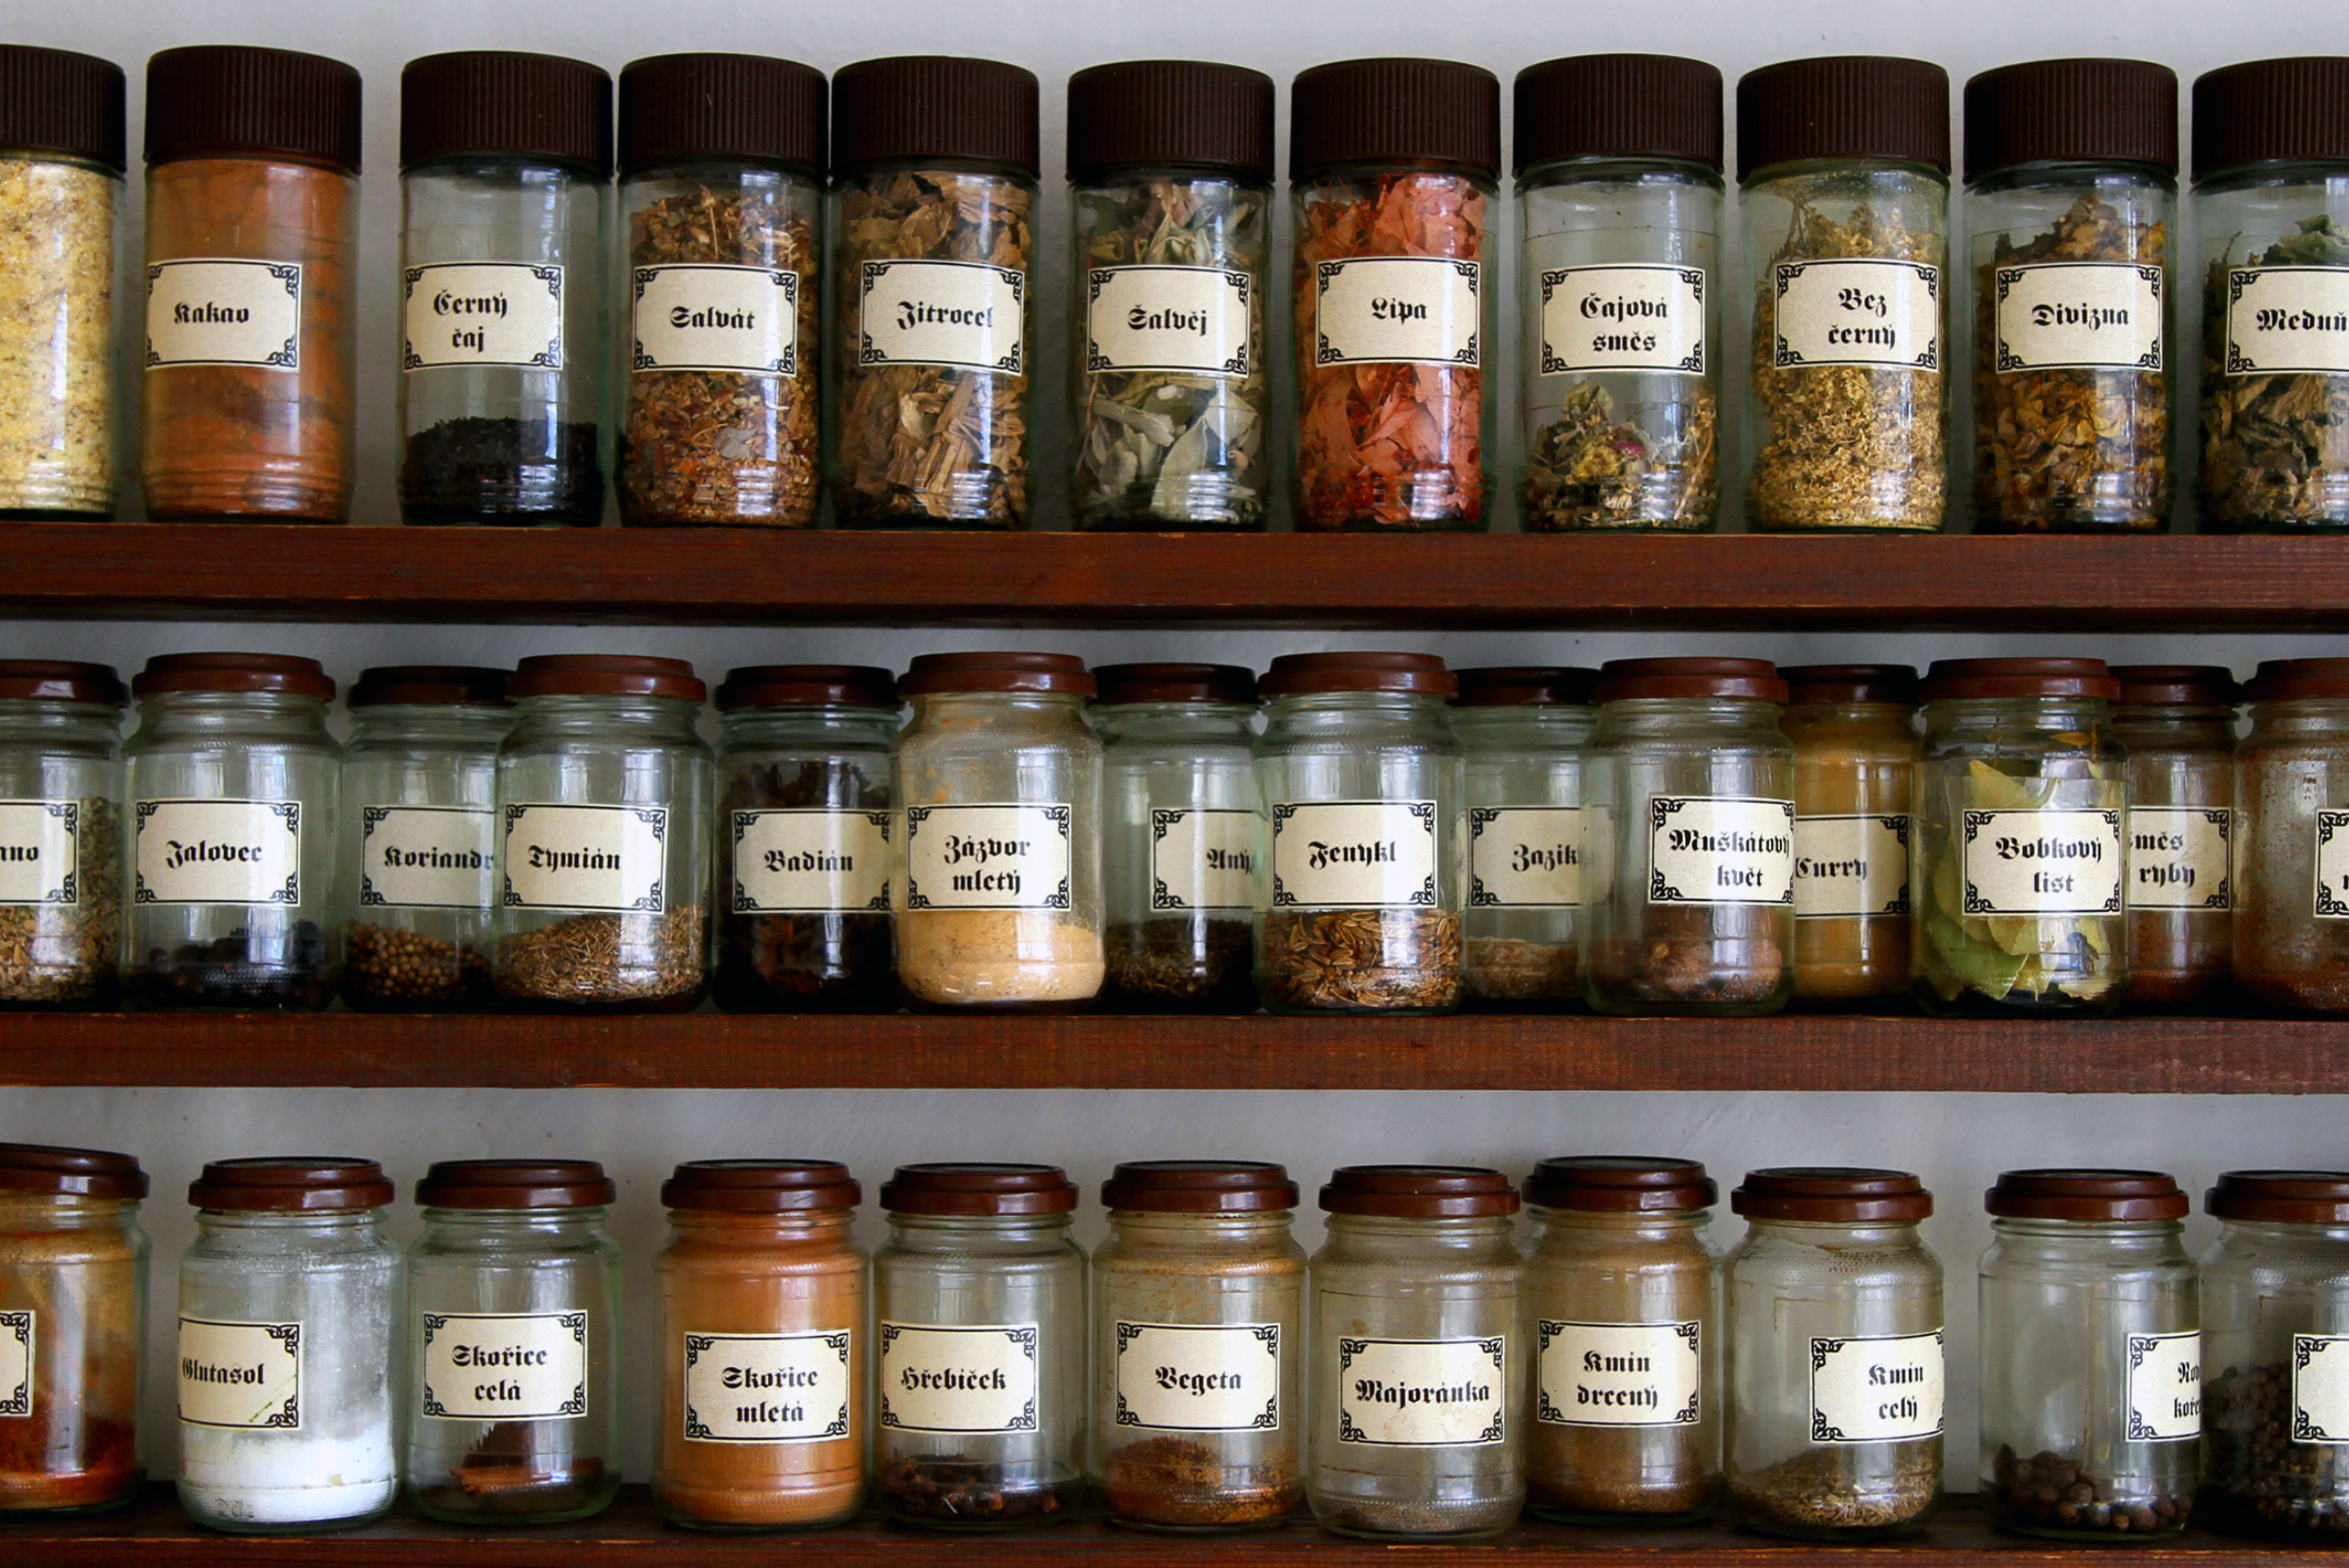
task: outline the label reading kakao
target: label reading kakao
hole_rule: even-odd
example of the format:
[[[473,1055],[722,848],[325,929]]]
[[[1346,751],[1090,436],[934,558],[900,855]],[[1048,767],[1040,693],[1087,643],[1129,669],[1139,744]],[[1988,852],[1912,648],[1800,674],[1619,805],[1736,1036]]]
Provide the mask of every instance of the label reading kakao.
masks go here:
[[[508,803],[504,806],[503,903],[505,906],[659,913],[665,909],[665,859],[668,808],[652,806],[584,806],[535,803]]]
[[[1029,280],[1022,270],[986,263],[931,261],[867,261],[861,263],[860,345],[857,359],[859,365],[928,364],[995,372],[1012,376],[1024,375],[1024,301]]]
[[[1073,807],[1066,804],[993,804],[907,807],[906,813],[907,909],[1070,909]]]
[[[2224,910],[2231,908],[2232,811],[2221,807],[2135,806],[2128,814],[2129,844],[2127,904],[2132,909]]]
[[[518,263],[454,263],[412,267],[405,270],[403,368],[409,371],[455,365],[493,365],[558,369],[564,365],[562,317],[564,270],[561,265]]]
[[[205,799],[173,799],[134,802],[134,902],[138,904],[229,905],[298,905],[303,897],[299,862],[304,813],[299,802]]]
[[[0,1418],[28,1418],[33,1410],[33,1382],[37,1318],[35,1309],[0,1310]]]
[[[1595,1427],[1650,1427],[1696,1424],[1701,1412],[1701,1325],[1697,1321],[1630,1324],[1563,1322],[1540,1321],[1539,1379],[1536,1418],[1544,1424]]]
[[[2280,373],[2349,373],[2349,267],[2274,266],[2228,270],[2224,373],[2232,377]]]
[[[1470,903],[1471,906],[1572,908],[1580,906],[1582,890],[1581,810],[1575,806],[1531,806],[1523,807],[1474,807],[1469,812]]]
[[[1859,365],[1939,371],[1940,270],[1931,264],[1861,259],[1778,263],[1775,269],[1775,366],[1778,370],[1829,365]]]
[[[2054,262],[1999,268],[1994,273],[1995,369],[2000,373],[2065,368],[2163,371],[2165,357],[2163,269],[2157,266],[2110,262]]]
[[[1343,363],[1423,363],[1479,367],[1481,263],[1473,261],[1398,257],[1326,261],[1317,263],[1315,363],[1321,365]]]
[[[1438,906],[1438,803],[1423,800],[1275,803],[1271,809],[1272,907],[1308,909],[1434,907]]]
[[[1255,896],[1257,814],[1248,810],[1197,807],[1152,809],[1152,909],[1252,909]]]
[[[1344,1444],[1428,1447],[1480,1447],[1506,1440],[1506,1394],[1508,1367],[1506,1339],[1417,1340],[1341,1338],[1338,1341],[1338,1440]]]
[[[2124,1336],[2127,1370],[2127,1441],[2175,1441],[2199,1438],[2201,1429],[2200,1334],[2190,1332],[2162,1335],[2129,1333]]]
[[[1812,1443],[1846,1444],[1908,1440],[1933,1436],[1943,1429],[1944,1392],[1943,1334],[1938,1329],[1923,1335],[1879,1338],[1811,1338]]]
[[[738,265],[683,264],[633,269],[630,369],[636,372],[706,371],[763,376],[796,376],[799,275],[788,270]]]
[[[80,883],[78,851],[82,806],[78,800],[0,800],[0,905],[48,905],[72,906],[79,903]]]
[[[1798,919],[1910,914],[1909,878],[1910,818],[1906,815],[1856,815],[1799,816],[1795,827],[1794,899]]]
[[[1282,1425],[1279,1394],[1283,1344],[1279,1324],[1181,1326],[1118,1321],[1115,1325],[1114,1376],[1115,1424],[1120,1427],[1187,1431],[1275,1430]]]
[[[362,906],[482,910],[495,906],[494,811],[486,807],[364,806],[361,809],[362,875],[359,900]]]
[[[1793,904],[1796,817],[1793,802],[1768,798],[1656,795],[1649,799],[1651,873],[1648,902],[1652,904],[1789,905]]]
[[[221,1428],[297,1430],[304,1427],[300,1385],[304,1329],[300,1323],[251,1323],[208,1320],[182,1317],[178,1328],[178,1417],[184,1423]]]
[[[1172,265],[1130,265],[1088,270],[1085,369],[1090,373],[1170,371],[1225,379],[1246,377],[1251,369],[1251,275],[1243,271]]]
[[[844,1438],[850,1431],[852,1330],[846,1329],[783,1334],[683,1333],[681,1341],[683,1434],[686,1440],[737,1443],[798,1444]]]
[[[2331,1443],[2349,1441],[2349,1336],[2296,1334],[2292,1335],[2292,1417],[2288,1439],[2293,1443]]]
[[[949,1328],[883,1321],[880,1325],[879,1419],[881,1428],[960,1434],[1032,1432],[1038,1430],[1039,1328],[1033,1324]]]
[[[479,1421],[573,1418],[587,1414],[588,1314],[584,1310],[541,1314],[421,1314],[420,1410],[428,1418]]]
[[[1962,844],[1965,913],[1970,916],[2117,914],[2121,910],[2124,862],[2121,811],[2101,809],[1968,811],[1964,812]]]
[[[732,817],[733,909],[739,913],[820,913],[886,910],[889,906],[890,818],[888,812],[811,807],[736,811]]]
[[[1550,375],[1622,370],[1703,375],[1708,365],[1705,329],[1706,273],[1700,269],[1672,266],[1584,266],[1542,272],[1542,374]]]
[[[2315,811],[2313,862],[2314,875],[2313,911],[2316,918],[2335,919],[2349,918],[2349,810],[2319,810]]]
[[[301,263],[231,259],[191,258],[148,264],[145,365],[150,370],[185,365],[224,365],[296,373],[300,369],[304,269]]]

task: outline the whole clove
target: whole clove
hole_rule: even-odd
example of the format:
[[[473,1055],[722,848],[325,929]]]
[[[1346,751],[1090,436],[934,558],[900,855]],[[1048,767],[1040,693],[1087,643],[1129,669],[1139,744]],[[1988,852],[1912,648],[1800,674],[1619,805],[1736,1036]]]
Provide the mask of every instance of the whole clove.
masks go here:
[[[1006,1465],[953,1456],[894,1459],[882,1468],[878,1484],[885,1509],[894,1517],[914,1521],[963,1525],[1039,1521],[1069,1517],[1083,1494],[1082,1483],[1072,1479],[1053,1483],[1014,1475]]]

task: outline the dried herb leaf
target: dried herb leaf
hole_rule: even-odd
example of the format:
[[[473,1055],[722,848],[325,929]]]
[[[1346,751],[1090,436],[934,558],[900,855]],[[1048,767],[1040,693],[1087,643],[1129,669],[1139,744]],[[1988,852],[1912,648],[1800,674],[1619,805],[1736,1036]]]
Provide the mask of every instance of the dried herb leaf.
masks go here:
[[[1583,531],[1601,529],[1699,529],[1710,525],[1719,502],[1716,399],[1709,383],[1697,383],[1686,401],[1670,406],[1680,421],[1679,431],[1652,431],[1634,422],[1613,417],[1613,399],[1598,378],[1577,382],[1565,395],[1559,417],[1538,433],[1529,453],[1523,487],[1521,524],[1529,531]]]
[[[2301,373],[2229,375],[2224,369],[2229,270],[2239,265],[2349,267],[2349,236],[2328,213],[2300,219],[2298,233],[2275,242],[2252,261],[2235,261],[2231,243],[2210,265],[2205,295],[2205,349],[2201,401],[2202,489],[2206,517],[2211,525],[2241,531],[2349,527],[2349,375]]]

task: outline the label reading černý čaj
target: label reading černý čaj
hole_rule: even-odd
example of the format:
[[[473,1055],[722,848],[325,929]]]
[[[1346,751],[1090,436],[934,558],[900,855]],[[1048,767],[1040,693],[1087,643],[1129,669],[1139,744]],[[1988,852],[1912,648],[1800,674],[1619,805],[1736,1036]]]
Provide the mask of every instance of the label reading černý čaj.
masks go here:
[[[1963,814],[1964,910],[1968,916],[2117,914],[2122,907],[2122,812],[2104,809],[1968,811]]]
[[[1416,362],[1475,367],[1480,365],[1480,262],[1429,258],[1369,258],[1319,262],[1317,270],[1316,362],[1319,364]]]
[[[1435,801],[1367,801],[1276,803],[1272,807],[1272,906],[1275,908],[1337,909],[1437,906],[1438,812]]]
[[[1403,1340],[1341,1338],[1338,1342],[1338,1435],[1340,1442],[1391,1446],[1451,1447],[1483,1446],[1505,1441],[1507,1378],[1514,1373],[1508,1363],[1505,1340]]]
[[[638,372],[707,371],[791,378],[796,375],[799,275],[792,271],[738,265],[685,264],[633,269],[631,370]]]
[[[505,806],[504,902],[507,906],[658,913],[665,908],[664,868],[668,809],[650,806],[581,806],[509,802]]]
[[[144,800],[134,803],[134,902],[140,904],[298,905],[301,901],[300,860],[302,809],[298,801],[210,800]]]
[[[428,807],[366,806],[362,807],[362,882],[359,902],[366,906],[485,909],[495,906],[494,812],[487,807]]]
[[[952,1433],[1031,1432],[1038,1429],[1039,1328],[1032,1324],[952,1328],[885,1322],[880,1325],[880,1424],[883,1428]]]
[[[1651,873],[1649,904],[1790,905],[1793,901],[1796,817],[1793,802],[1763,798],[1657,795],[1649,798]]]
[[[250,1323],[214,1321],[182,1317],[178,1330],[178,1415],[181,1421],[211,1427],[295,1430],[304,1425],[300,1397],[303,1328],[299,1323]]]
[[[1830,365],[1870,365],[1934,371],[1939,370],[1939,269],[1929,264],[1870,260],[1832,260],[1777,264],[1776,271],[1776,336],[1774,364],[1779,369]]]
[[[1581,901],[1581,810],[1575,806],[1553,807],[1475,807],[1469,811],[1471,886],[1468,902],[1475,906],[1576,908]]]
[[[859,363],[864,366],[914,363],[951,366],[1017,375],[1024,374],[1024,301],[1028,276],[1019,269],[983,263],[929,261],[868,261],[862,263]]]
[[[681,1342],[684,1438],[698,1441],[776,1444],[813,1442],[845,1437],[850,1429],[852,1330],[763,1335],[684,1333]]]
[[[2288,373],[2349,373],[2349,268],[2277,266],[2231,269],[2227,275],[2225,374],[2259,375]]]
[[[911,806],[907,809],[907,907],[910,909],[1069,909],[1070,900],[1072,807],[1066,804]]]
[[[1858,815],[1800,817],[1796,823],[1794,882],[1796,914],[1800,918],[1909,914],[1909,817],[1903,815]]]
[[[1152,906],[1159,910],[1191,909],[1245,909],[1253,907],[1257,817],[1253,811],[1217,808],[1152,808]]]
[[[2125,1339],[2128,1402],[2126,1440],[2132,1441],[2176,1441],[2200,1437],[2201,1394],[2200,1338],[2197,1331],[2166,1335],[2126,1334]]]
[[[1914,1440],[1939,1434],[1943,1422],[1944,1378],[1943,1334],[1939,1329],[1928,1334],[1885,1338],[1812,1338],[1812,1418],[1810,1441],[1820,1444],[1842,1444]]]
[[[2063,368],[2163,370],[2165,354],[2163,272],[2158,266],[2107,262],[2054,262],[1997,269],[1995,275],[1995,369],[2000,373]]]
[[[1699,1418],[1701,1370],[1700,1324],[1693,1321],[1642,1324],[1577,1323],[1540,1321],[1538,1421],[1554,1425],[1602,1427],[1643,1427],[1695,1424]]]
[[[887,813],[813,807],[737,811],[732,815],[734,882],[731,905],[736,913],[886,911],[889,900],[889,817]]]
[[[2137,807],[2128,813],[2130,877],[2127,902],[2132,909],[2227,910],[2231,907],[2231,861],[2232,811],[2222,807]]]
[[[185,259],[149,264],[146,319],[146,366],[149,370],[182,365],[234,365],[288,372],[300,370],[303,272],[301,263],[222,259]]]
[[[1088,274],[1086,370],[1092,373],[1173,371],[1219,378],[1244,378],[1250,370],[1251,277],[1246,272],[1188,266],[1133,265],[1090,269]]]
[[[79,903],[78,833],[81,807],[77,800],[0,800],[0,905],[50,905],[71,906]]]
[[[1544,272],[1542,275],[1542,373],[1548,375],[1616,370],[1704,374],[1706,367],[1704,271],[1673,266],[1594,266]]]
[[[1169,1430],[1208,1431],[1273,1430],[1280,1428],[1279,1386],[1283,1346],[1278,1324],[1181,1326],[1119,1322],[1115,1325],[1115,1423],[1119,1426]]]
[[[33,1406],[33,1368],[37,1326],[34,1309],[0,1310],[0,1418],[29,1418]]]
[[[556,369],[563,366],[562,306],[564,272],[562,266],[514,263],[465,263],[420,266],[406,269],[403,367],[409,371],[451,365],[505,365]]]
[[[552,1419],[583,1417],[587,1413],[588,1315],[583,1311],[542,1314],[484,1315],[424,1313],[420,1409],[429,1418],[470,1420]]]

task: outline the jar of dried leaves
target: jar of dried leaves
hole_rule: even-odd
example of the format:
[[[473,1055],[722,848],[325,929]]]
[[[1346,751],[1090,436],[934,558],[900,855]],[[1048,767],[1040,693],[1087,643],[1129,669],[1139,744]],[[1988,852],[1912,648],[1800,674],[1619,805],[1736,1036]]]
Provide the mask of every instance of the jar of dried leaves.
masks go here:
[[[1461,671],[1452,721],[1464,747],[1468,886],[1464,911],[1464,980],[1469,1004],[1498,1010],[1538,1010],[1577,1005],[1582,1001],[1582,905],[1583,888],[1582,748],[1592,731],[1594,670],[1553,667],[1491,667]]]
[[[2127,942],[2132,1006],[2193,1009],[2219,1001],[2231,990],[2233,906],[2236,688],[2231,671],[2220,666],[2134,665],[2113,668],[2121,690],[2112,730],[2129,755],[2130,792]]]
[[[2234,790],[2235,870],[2232,971],[2235,984],[2253,1000],[2270,1009],[2329,1014],[2349,1012],[2349,658],[2267,661],[2245,688],[2252,723],[2237,751]]]
[[[1037,78],[1020,67],[981,59],[921,55],[860,61],[839,70],[832,84],[838,370],[832,454],[837,519],[841,527],[1024,529],[1030,525],[1035,245],[1032,228],[1039,168]]]
[[[0,662],[0,1009],[90,1007],[107,1005],[117,994],[121,909],[123,772],[119,717],[128,695],[115,671],[103,665],[19,659]]]

